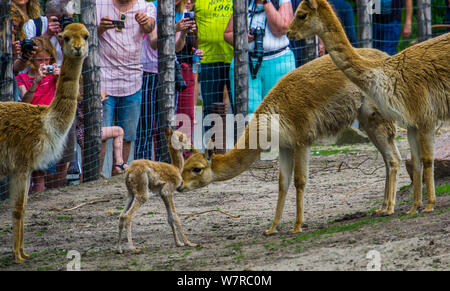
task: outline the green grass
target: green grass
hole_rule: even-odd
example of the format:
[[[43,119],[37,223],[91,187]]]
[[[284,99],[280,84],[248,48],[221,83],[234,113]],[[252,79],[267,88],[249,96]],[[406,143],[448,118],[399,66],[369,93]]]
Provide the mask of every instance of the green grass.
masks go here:
[[[447,185],[442,185],[438,187],[435,188],[435,192],[436,196],[446,196],[450,195],[450,184],[445,184]]]
[[[341,225],[319,230],[315,232],[311,233],[302,234],[298,235],[295,239],[295,241],[299,242],[311,239],[320,236],[327,234],[332,234],[345,231],[350,231],[355,230],[365,225],[370,225],[381,222],[385,222],[390,220],[393,218],[391,217],[376,217],[374,218],[370,218],[366,219],[350,224]]]
[[[310,153],[314,156],[325,156],[338,154],[345,153],[352,153],[361,152],[361,150],[353,149],[334,149],[332,150],[314,150]]]

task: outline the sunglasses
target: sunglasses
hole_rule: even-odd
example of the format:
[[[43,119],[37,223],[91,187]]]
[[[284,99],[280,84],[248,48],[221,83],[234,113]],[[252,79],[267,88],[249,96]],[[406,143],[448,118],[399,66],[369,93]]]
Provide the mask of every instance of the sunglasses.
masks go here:
[[[126,14],[122,13],[121,13],[120,17],[120,21],[119,21],[115,23],[113,21],[113,23],[115,26],[115,30],[119,32],[121,32],[124,27],[124,23],[126,19]]]

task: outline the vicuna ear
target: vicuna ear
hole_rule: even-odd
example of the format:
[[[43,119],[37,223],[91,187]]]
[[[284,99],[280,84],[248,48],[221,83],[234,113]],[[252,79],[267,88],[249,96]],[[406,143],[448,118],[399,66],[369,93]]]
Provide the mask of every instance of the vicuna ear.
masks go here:
[[[173,129],[170,127],[166,127],[164,131],[165,133],[166,138],[169,142],[170,140],[170,139],[173,133]]]
[[[214,153],[214,143],[211,139],[207,144],[205,154],[205,158],[210,162]]]
[[[58,39],[62,41],[63,39],[63,32],[60,32],[58,35]]]
[[[317,9],[318,5],[317,0],[305,0],[306,4],[312,9]]]
[[[191,147],[190,152],[193,154],[199,153],[198,152],[195,148],[191,142]]]

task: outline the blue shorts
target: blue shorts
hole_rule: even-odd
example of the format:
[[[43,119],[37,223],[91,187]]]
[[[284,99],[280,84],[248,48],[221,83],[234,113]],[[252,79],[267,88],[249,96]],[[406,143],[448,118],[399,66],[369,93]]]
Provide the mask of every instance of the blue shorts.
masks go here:
[[[136,141],[136,132],[138,124],[140,113],[140,108],[142,97],[142,90],[140,90],[132,95],[120,97],[108,96],[106,100],[103,103],[103,119],[102,126],[111,126],[113,125],[122,127],[124,131],[124,140],[129,142]],[[113,123],[113,119],[115,116],[114,125]]]

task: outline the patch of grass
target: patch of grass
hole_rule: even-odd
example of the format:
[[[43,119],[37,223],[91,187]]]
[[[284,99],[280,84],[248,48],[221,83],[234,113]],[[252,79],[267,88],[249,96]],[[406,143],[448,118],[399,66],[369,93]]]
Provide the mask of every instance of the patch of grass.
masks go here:
[[[364,225],[369,225],[381,222],[385,222],[390,220],[393,218],[391,217],[376,217],[374,218],[370,218],[359,221],[354,223],[336,226],[319,230],[315,232],[303,234],[298,235],[295,239],[295,241],[299,242],[311,239],[320,236],[327,234],[332,234],[345,231],[350,231],[355,230],[363,226]]]
[[[361,152],[361,150],[355,149],[351,149],[343,148],[345,149],[340,149],[322,150],[312,150],[311,154],[314,156],[325,156],[338,154],[345,153],[352,153]]]
[[[399,190],[402,190],[407,189],[411,187],[411,184],[407,184],[409,185],[404,185],[399,188]]]
[[[436,196],[442,196],[446,195],[446,196],[450,195],[450,184],[445,184],[447,185],[442,185],[438,187],[435,188],[435,192]]]

